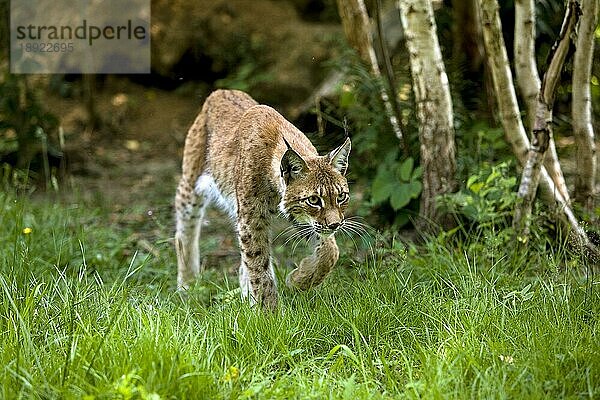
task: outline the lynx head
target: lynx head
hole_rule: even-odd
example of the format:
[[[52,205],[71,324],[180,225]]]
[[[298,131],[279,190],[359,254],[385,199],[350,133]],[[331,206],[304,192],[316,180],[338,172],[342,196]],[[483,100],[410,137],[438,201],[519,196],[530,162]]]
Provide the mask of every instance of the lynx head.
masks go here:
[[[288,149],[281,159],[281,176],[286,186],[285,193],[280,205],[282,213],[287,216],[296,224],[307,229],[307,233],[328,236],[336,232],[344,223],[344,213],[347,207],[349,199],[349,191],[345,175],[348,165],[348,159],[351,148],[351,143],[348,137],[343,144],[326,155],[307,158],[302,157],[288,145]]]

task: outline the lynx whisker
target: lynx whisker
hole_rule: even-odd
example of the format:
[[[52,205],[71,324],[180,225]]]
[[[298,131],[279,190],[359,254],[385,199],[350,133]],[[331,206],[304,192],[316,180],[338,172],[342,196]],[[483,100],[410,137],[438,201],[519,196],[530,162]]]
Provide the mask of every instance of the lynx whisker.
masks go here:
[[[372,227],[365,223],[363,218],[358,216],[352,216],[345,219],[344,222],[354,224],[352,225],[358,226],[360,227],[366,231],[373,231]]]
[[[292,225],[285,227],[273,240],[273,241],[277,241],[280,237],[285,236],[291,233],[292,232],[296,232],[294,231],[298,228],[296,226]]]
[[[373,230],[370,226],[358,220],[361,217],[347,217],[343,222],[339,229],[339,231],[343,233],[350,238],[353,242],[356,249],[358,250],[358,245],[352,236],[358,236],[364,244],[368,247],[371,258],[374,260],[375,256],[374,250],[370,240],[367,239],[371,238],[372,239],[374,235],[371,233]]]
[[[313,230],[312,226],[308,224],[295,224],[290,227],[287,231],[287,232],[294,231],[286,240],[284,243],[284,246],[291,242],[295,241],[297,239],[301,239],[305,238],[307,234],[312,232]]]
[[[361,238],[361,240],[365,241],[367,236],[369,235],[368,231],[361,227],[350,222],[349,222],[342,225],[342,229],[353,233]]]
[[[303,241],[309,242],[313,238],[315,234],[314,230],[312,226],[309,225],[298,231],[292,244],[292,254],[294,254],[299,244]]]
[[[356,251],[359,251],[359,249],[358,245],[352,234],[342,226],[340,229],[338,229],[339,232],[347,237],[351,240]]]
[[[350,229],[360,236],[364,241],[366,236],[371,238],[374,236],[371,232],[373,229],[368,225],[350,217],[345,220],[343,225],[349,229]]]

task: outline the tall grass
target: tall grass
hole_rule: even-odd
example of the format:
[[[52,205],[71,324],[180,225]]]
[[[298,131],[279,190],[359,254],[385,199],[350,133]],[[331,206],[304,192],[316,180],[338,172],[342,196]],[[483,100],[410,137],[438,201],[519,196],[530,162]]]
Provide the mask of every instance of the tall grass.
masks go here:
[[[511,257],[505,249],[486,246],[485,238],[477,238],[480,251],[470,251],[468,246],[451,246],[434,241],[410,252],[402,246],[382,247],[370,261],[354,263],[347,256],[322,287],[302,293],[281,289],[281,308],[274,314],[265,314],[240,302],[234,277],[213,269],[185,295],[175,293],[175,257],[167,238],[151,237],[155,252],[147,252],[129,239],[136,228],[111,225],[105,211],[31,201],[0,193],[0,319],[0,398],[129,399],[276,398],[286,399],[425,398],[591,398],[600,396],[600,346],[598,338],[600,307],[599,278],[572,272],[561,252],[533,257]]]

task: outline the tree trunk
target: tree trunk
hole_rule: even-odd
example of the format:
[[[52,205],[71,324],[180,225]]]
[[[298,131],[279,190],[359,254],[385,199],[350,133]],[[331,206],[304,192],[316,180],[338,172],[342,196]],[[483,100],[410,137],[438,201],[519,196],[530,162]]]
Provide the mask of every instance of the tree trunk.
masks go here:
[[[571,42],[571,37],[574,33],[579,19],[580,11],[578,1],[570,0],[566,10],[562,28],[558,38],[551,51],[549,65],[542,82],[536,103],[535,118],[532,131],[532,141],[523,173],[518,193],[519,201],[515,209],[513,224],[517,235],[521,237],[527,237],[529,233],[529,224],[532,207],[539,182],[542,165],[552,137],[553,106],[555,93]]]
[[[536,65],[535,52],[535,0],[515,0],[514,59],[516,81],[526,109],[528,125],[528,129],[532,129],[534,123],[537,98],[541,84]]]
[[[371,69],[372,74],[377,78],[381,78],[381,73],[373,46],[372,32],[365,5],[363,0],[337,0],[338,9],[342,22],[346,38],[351,46],[356,50],[360,57]],[[388,94],[384,86],[381,86],[380,96],[382,100],[391,126],[397,138],[403,143],[403,136],[399,121],[399,117],[395,113]],[[393,93],[390,95],[394,96],[397,94]]]
[[[592,109],[590,87],[590,80],[594,49],[594,32],[597,22],[599,7],[599,0],[582,0],[582,12],[574,57],[572,91],[572,112],[573,128],[576,145],[576,166],[577,174],[575,184],[575,199],[589,211],[593,211],[595,206],[594,195],[596,167],[596,150],[592,120]]]
[[[438,41],[435,21],[430,0],[401,0],[397,3],[400,10],[409,54],[414,93],[417,106],[417,117],[419,121],[419,134],[421,154],[421,165],[423,169],[423,191],[421,197],[419,228],[428,228],[427,224],[431,222],[447,227],[453,223],[449,215],[442,215],[436,205],[436,196],[453,192],[456,186],[455,177],[456,168],[452,103],[448,81]]]
[[[521,118],[506,50],[502,34],[501,22],[498,12],[498,4],[496,0],[479,0],[483,29],[485,50],[492,77],[500,115],[500,120],[505,132],[506,137],[510,144],[520,164],[525,164],[529,143]]]
[[[527,126],[529,130],[533,130],[536,117],[537,100],[541,85],[535,57],[535,7],[534,0],[515,0],[515,26],[514,39],[515,69],[517,84],[525,104],[527,119]],[[554,140],[551,135],[547,147],[548,151],[543,162],[554,183],[566,201],[570,202],[568,189],[559,162]]]
[[[452,0],[453,24],[453,48],[452,52],[453,58],[457,65],[466,69],[470,75],[480,74],[481,65],[484,61],[484,50],[481,40],[482,34],[481,29],[481,25],[477,11],[477,0]]]
[[[522,123],[503,37],[497,0],[479,0],[480,11],[482,18],[485,50],[492,76],[503,127],[507,138],[520,164],[525,165],[530,145]],[[589,249],[597,254],[597,250],[591,244],[587,235],[578,222],[569,205],[559,191],[557,191],[552,180],[542,165],[540,173],[540,184],[542,191],[542,199],[551,207],[555,207],[562,212],[560,216],[560,222],[570,229],[577,245]]]

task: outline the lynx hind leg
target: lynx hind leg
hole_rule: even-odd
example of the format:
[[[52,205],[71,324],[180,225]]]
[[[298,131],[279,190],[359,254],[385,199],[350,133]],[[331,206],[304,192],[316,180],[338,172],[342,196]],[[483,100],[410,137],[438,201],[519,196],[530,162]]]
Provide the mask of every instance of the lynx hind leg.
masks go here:
[[[205,196],[201,193],[196,192],[194,186],[189,183],[184,176],[181,180],[177,189],[175,202],[176,214],[176,227],[175,244],[177,256],[178,268],[178,275],[177,280],[179,289],[187,289],[200,272],[200,264],[199,243],[201,227],[205,209],[207,204]]]
[[[199,239],[203,214],[207,203],[206,197],[195,188],[196,181],[204,170],[207,134],[206,121],[206,102],[201,112],[196,119],[187,134],[183,151],[182,176],[177,189],[175,201],[176,217],[176,227],[175,244],[178,266],[178,289],[186,289],[200,272]]]

